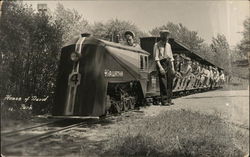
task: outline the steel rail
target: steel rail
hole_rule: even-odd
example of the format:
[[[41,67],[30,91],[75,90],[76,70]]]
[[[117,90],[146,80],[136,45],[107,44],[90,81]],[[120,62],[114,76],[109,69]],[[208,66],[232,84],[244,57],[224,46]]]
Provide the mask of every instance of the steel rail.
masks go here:
[[[1,136],[7,136],[7,137],[13,134],[15,134],[19,132],[32,129],[44,126],[51,124],[53,124],[61,121],[63,120],[57,120],[57,121],[45,123],[38,125],[25,128],[17,130],[15,130],[7,132],[1,132]]]
[[[20,140],[16,142],[11,143],[4,145],[2,145],[2,148],[10,147],[22,144],[28,142],[43,138],[45,138],[57,132],[65,131],[72,128],[83,125],[83,124],[90,125],[88,124],[93,124],[99,121],[95,121],[91,123],[82,122],[68,126],[55,130],[47,132],[46,133],[34,136],[24,139]]]

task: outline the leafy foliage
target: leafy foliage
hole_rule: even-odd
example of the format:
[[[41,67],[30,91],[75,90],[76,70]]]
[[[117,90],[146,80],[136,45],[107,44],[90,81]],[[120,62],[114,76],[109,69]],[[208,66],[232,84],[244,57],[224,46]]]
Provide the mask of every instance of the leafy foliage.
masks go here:
[[[247,57],[250,52],[250,17],[249,17],[244,21],[243,25],[244,27],[244,31],[242,32],[243,36],[243,38],[240,43],[239,45],[238,43],[238,48],[240,52],[243,56]]]
[[[221,49],[222,50],[226,51],[229,50],[229,45],[225,36],[226,35],[221,34],[217,34],[217,35],[216,39],[215,37],[212,38],[212,42],[211,47],[212,48],[214,52],[219,53],[220,53]]]
[[[62,36],[62,40],[64,44],[68,42],[73,37],[81,34],[82,33],[89,32],[90,28],[88,23],[87,20],[83,19],[81,15],[75,10],[66,9],[63,5],[59,3],[54,13],[54,18],[53,16],[54,23],[59,27],[56,29],[61,29],[59,30],[63,33]]]
[[[150,31],[151,34],[157,36],[159,35],[159,31],[163,29],[168,29],[171,33],[171,37],[177,40],[187,46],[190,50],[195,51],[201,50],[200,49],[204,41],[205,40],[198,36],[198,32],[189,30],[188,28],[184,26],[180,23],[179,24],[175,24],[171,22],[166,23],[168,24],[158,27],[155,28]]]
[[[57,23],[52,23],[50,15],[43,12],[35,13],[33,9],[21,2],[5,1],[3,5],[3,12],[1,20],[0,31],[1,38],[0,43],[0,48],[2,56],[1,69],[1,98],[5,97],[6,94],[10,94],[14,96],[23,97],[33,96],[44,97],[49,96],[47,103],[35,102],[36,106],[33,111],[41,111],[49,106],[47,104],[51,104],[53,100],[53,93],[55,85],[55,80],[57,64],[57,59],[62,43],[62,33],[58,27]],[[31,105],[35,103],[31,102],[26,102]]]
[[[215,54],[214,60],[215,64],[226,69],[226,71],[230,71],[230,60],[231,62],[230,56],[231,50],[230,50],[228,42],[225,36],[226,35],[221,34],[217,34],[217,37],[213,37],[212,40],[211,48],[212,50]]]
[[[125,31],[129,30],[134,32],[136,36],[135,40],[137,41],[135,42],[139,42],[139,38],[146,35],[145,34],[145,33],[139,30],[135,25],[130,22],[116,19],[111,19],[105,23],[101,23],[101,22],[96,23],[91,27],[91,31],[93,35],[99,38],[111,41],[115,41],[117,36],[119,36],[120,40],[124,40],[124,36],[122,35],[126,32]]]

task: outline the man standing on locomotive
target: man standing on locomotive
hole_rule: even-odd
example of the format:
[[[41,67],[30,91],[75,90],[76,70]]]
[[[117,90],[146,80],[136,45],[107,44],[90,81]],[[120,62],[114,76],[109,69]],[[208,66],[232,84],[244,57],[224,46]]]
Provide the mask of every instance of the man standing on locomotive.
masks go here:
[[[175,72],[174,66],[173,62],[174,60],[172,52],[171,46],[168,42],[170,32],[167,30],[161,30],[160,33],[160,41],[154,44],[154,52],[157,70],[159,74],[159,78],[160,92],[161,97],[162,105],[173,105],[172,101],[171,103],[172,96],[173,80],[173,79]]]

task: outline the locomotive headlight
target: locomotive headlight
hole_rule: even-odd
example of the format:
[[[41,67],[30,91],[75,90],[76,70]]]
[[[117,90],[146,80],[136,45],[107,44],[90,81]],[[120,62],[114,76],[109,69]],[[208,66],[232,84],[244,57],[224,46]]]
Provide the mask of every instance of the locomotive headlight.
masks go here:
[[[72,53],[71,53],[70,57],[73,62],[75,62],[79,60],[80,56],[78,53],[74,52]]]

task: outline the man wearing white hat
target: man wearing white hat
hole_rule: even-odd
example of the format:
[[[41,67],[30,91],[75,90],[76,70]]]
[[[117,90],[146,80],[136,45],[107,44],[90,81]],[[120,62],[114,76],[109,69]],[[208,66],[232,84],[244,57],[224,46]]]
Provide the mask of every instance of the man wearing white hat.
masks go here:
[[[174,66],[173,62],[174,60],[172,52],[171,46],[168,42],[170,32],[167,30],[161,30],[160,32],[160,36],[161,40],[154,45],[154,54],[156,65],[159,75],[160,94],[161,94],[162,105],[173,105],[172,100],[173,79],[175,73]]]

